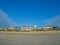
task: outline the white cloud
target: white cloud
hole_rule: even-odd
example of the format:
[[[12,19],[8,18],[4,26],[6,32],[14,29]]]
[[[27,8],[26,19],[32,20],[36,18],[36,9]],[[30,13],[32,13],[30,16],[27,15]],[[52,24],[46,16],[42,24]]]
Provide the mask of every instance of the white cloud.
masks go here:
[[[59,26],[60,26],[60,15],[58,15],[50,19],[46,20],[45,21],[47,25]]]
[[[0,10],[0,27],[5,27],[16,26],[18,24],[16,24],[9,18],[8,17],[8,13],[7,15],[4,11]]]

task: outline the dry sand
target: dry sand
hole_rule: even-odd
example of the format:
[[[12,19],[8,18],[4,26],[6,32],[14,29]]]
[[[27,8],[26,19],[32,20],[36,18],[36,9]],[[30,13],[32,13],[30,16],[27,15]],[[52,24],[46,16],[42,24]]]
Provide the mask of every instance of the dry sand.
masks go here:
[[[40,31],[42,32],[0,32],[0,45],[60,45],[60,31],[44,31],[46,32]]]
[[[39,32],[0,32],[0,34],[23,34],[21,35],[28,34],[38,34],[36,35],[41,34],[60,34],[60,31],[39,31],[41,32],[37,31]]]

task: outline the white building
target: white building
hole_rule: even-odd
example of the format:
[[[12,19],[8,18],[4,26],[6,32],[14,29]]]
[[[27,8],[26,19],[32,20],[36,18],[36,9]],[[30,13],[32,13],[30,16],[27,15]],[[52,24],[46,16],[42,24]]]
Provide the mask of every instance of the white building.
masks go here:
[[[22,25],[21,30],[30,30],[32,29],[28,26],[23,26]]]
[[[33,25],[32,28],[33,29],[37,29],[38,28],[37,25]]]
[[[53,30],[53,27],[51,26],[47,26],[43,27],[43,30]]]

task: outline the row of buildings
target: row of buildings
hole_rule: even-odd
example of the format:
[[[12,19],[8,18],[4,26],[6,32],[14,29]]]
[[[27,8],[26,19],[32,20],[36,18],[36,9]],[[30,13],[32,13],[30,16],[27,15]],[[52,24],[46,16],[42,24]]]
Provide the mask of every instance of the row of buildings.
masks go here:
[[[59,31],[59,28],[52,26],[46,26],[42,28],[38,28],[38,26],[36,25],[32,25],[34,26],[29,27],[31,26],[26,26],[16,27],[4,28],[0,28],[0,31],[19,31],[17,32],[24,31],[43,31],[41,30],[45,31],[52,30],[57,30],[58,29]]]
[[[0,28],[0,31],[29,31],[34,29],[38,29],[36,25],[31,26],[33,27],[27,26],[15,27],[4,28]]]

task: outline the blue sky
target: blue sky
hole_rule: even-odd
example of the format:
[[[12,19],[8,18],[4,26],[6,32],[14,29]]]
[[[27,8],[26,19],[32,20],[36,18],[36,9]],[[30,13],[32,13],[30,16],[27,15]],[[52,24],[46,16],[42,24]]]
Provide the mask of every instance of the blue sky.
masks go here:
[[[16,23],[18,25],[22,26],[22,25],[29,25],[29,26],[36,25],[40,27],[43,27],[44,25],[57,25],[57,23],[58,23],[58,26],[60,26],[60,23],[59,22],[60,22],[60,20],[59,20],[60,18],[58,18],[60,16],[60,0],[0,0],[0,10],[5,13],[4,14],[6,13],[6,15],[3,15],[3,16],[9,15],[6,18],[9,19],[9,22],[11,20],[11,23],[14,23],[15,24]],[[1,20],[2,20],[1,16],[0,17]],[[1,21],[0,21],[0,24],[1,24]],[[49,20],[48,22],[47,20]],[[58,20],[58,21],[55,20]],[[2,15],[0,14],[0,15]],[[58,17],[56,18],[56,17]],[[51,20],[53,20],[51,21]],[[55,21],[53,22],[53,21]],[[58,22],[56,23],[56,22]],[[2,24],[2,25],[4,25]],[[57,19],[58,18],[58,19]],[[55,24],[54,24],[55,23]]]

